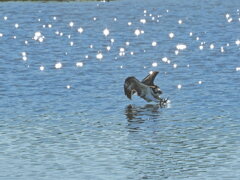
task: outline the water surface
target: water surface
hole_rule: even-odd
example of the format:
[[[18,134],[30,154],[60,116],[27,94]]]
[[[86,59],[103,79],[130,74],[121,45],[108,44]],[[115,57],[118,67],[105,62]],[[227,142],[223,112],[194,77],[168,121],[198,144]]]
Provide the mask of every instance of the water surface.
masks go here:
[[[239,109],[240,75],[239,46],[240,42],[239,15],[240,2],[234,0],[222,2],[216,1],[148,1],[124,1],[100,2],[5,2],[0,3],[0,134],[0,179],[207,179],[237,179],[240,175],[239,165],[240,161],[239,141],[240,117]],[[135,96],[131,101],[124,96],[123,83],[126,77],[133,76],[142,79],[151,71],[160,71],[155,81],[164,92],[162,97],[169,98],[171,102],[166,108],[160,108],[155,103],[150,104]],[[177,50],[177,44],[187,45],[185,50]],[[174,34],[173,38],[168,37],[170,33]]]

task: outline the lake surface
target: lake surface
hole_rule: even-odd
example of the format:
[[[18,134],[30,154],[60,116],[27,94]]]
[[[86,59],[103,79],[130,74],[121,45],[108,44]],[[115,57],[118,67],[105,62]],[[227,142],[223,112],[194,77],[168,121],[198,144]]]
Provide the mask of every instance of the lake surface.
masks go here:
[[[8,2],[0,3],[0,179],[52,179],[92,179],[97,180],[120,179],[240,179],[240,147],[240,42],[240,2],[236,0],[224,1],[193,1],[127,0],[108,2]],[[160,71],[155,81],[163,91],[162,98],[169,98],[170,102],[166,107],[161,108],[154,103],[148,103],[136,96],[131,101],[124,95],[123,84],[126,77],[131,76],[142,79],[151,71]]]

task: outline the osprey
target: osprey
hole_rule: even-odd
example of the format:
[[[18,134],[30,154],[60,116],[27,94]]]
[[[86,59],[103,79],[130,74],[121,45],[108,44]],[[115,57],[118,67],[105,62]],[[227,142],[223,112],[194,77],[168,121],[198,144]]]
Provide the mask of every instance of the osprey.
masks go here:
[[[156,85],[154,84],[154,80],[157,75],[160,72],[156,71],[154,71],[147,76],[141,81],[132,76],[125,79],[124,88],[125,95],[130,99],[135,92],[136,94],[148,102],[154,101],[155,102],[161,103],[165,103],[168,101],[159,97],[162,92],[160,88]]]

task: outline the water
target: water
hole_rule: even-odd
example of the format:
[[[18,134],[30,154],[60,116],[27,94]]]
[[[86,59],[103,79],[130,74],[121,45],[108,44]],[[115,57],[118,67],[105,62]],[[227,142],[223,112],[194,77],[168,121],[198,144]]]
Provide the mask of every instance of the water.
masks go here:
[[[240,103],[240,74],[239,47],[237,42],[240,38],[239,19],[240,2],[236,0],[220,2],[216,0],[210,1],[148,1],[138,0],[128,1],[124,0],[106,3],[98,2],[8,2],[0,3],[0,118],[0,179],[155,179],[238,179],[240,175],[239,165],[240,157],[239,145],[240,115],[239,111]],[[152,69],[160,72],[155,81],[164,92],[162,97],[169,98],[171,102],[166,108],[159,108],[155,103],[150,104],[134,95],[132,102],[124,96],[123,83],[126,77],[133,75],[142,80]],[[178,44],[186,45],[186,49],[175,51]]]

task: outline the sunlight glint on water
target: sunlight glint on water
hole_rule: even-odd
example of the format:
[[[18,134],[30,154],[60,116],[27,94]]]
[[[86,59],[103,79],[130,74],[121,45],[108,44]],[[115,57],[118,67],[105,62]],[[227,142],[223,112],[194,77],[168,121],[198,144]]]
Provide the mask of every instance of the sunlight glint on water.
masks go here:
[[[239,47],[240,43],[239,14],[240,3],[234,0],[219,2],[217,0],[200,2],[183,0],[179,3],[167,1],[152,0],[151,2],[141,0],[104,2],[21,2],[0,2],[0,67],[1,75],[0,92],[1,96],[0,113],[0,160],[1,178],[6,179],[149,179],[238,179],[240,175],[239,166],[240,159],[239,144],[240,115],[239,110],[240,74]],[[135,94],[130,101],[124,94],[123,84],[126,77],[135,76],[140,81],[149,74],[147,72],[160,71],[154,82],[162,89],[161,97],[166,99],[167,106],[146,102]]]

